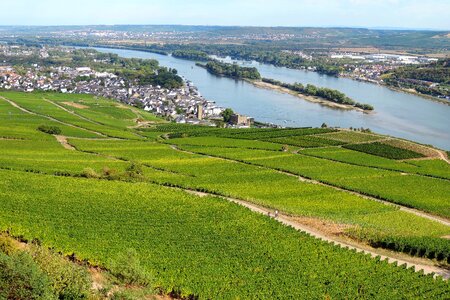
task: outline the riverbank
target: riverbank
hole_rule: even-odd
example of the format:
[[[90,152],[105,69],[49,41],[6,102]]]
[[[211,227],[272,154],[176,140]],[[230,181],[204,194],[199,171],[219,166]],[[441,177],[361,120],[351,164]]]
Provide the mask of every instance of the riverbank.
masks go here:
[[[410,94],[417,96],[418,96],[427,100],[431,100],[432,101],[450,106],[450,101],[442,99],[432,96],[420,93],[413,89],[400,88],[391,86],[385,84],[381,84],[384,86],[394,91],[399,92]]]
[[[316,96],[312,96],[299,93],[283,87],[265,82],[253,80],[245,79],[243,80],[250,83],[259,88],[269,89],[270,90],[274,90],[278,92],[289,94],[299,98],[310,102],[315,103],[332,108],[336,109],[347,110],[354,110],[365,113],[372,113],[372,111],[367,111],[357,107],[350,105],[342,104],[326,100]]]
[[[405,93],[399,93],[389,89],[384,86],[340,78],[325,76],[320,76],[315,72],[308,72],[263,65],[257,67],[263,76],[289,83],[301,82],[310,83],[316,86],[325,87],[345,92],[350,98],[364,100],[375,107],[376,113],[362,113],[353,110],[335,109],[327,105],[321,105],[308,101],[301,101],[292,95],[258,87],[241,81],[213,75],[199,67],[195,66],[195,62],[147,52],[109,49],[98,49],[104,52],[112,52],[124,57],[154,59],[158,60],[161,66],[177,69],[180,74],[194,83],[204,98],[214,100],[219,106],[231,108],[242,114],[251,116],[263,122],[276,124],[285,127],[319,126],[323,123],[333,126],[361,128],[369,128],[374,131],[417,141],[426,144],[432,144],[444,149],[450,149],[450,135],[446,126],[450,110],[450,106],[440,104],[433,101],[425,101],[420,97]]]
[[[429,95],[423,94],[418,92],[414,89],[410,89],[391,86],[383,82],[371,79],[360,78],[356,78],[348,75],[346,74],[340,74],[339,77],[342,78],[346,78],[352,80],[368,83],[382,86],[387,88],[393,91],[398,92],[410,94],[421,97],[422,98],[443,104],[449,105],[450,107],[450,101]]]

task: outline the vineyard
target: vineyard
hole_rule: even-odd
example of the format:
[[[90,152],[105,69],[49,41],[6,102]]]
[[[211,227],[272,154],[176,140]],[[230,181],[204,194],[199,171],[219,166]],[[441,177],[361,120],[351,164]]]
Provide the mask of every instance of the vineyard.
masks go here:
[[[288,216],[294,220],[314,220],[315,229],[338,241],[342,239],[422,260],[434,266],[450,265],[450,227],[447,222],[450,215],[450,167],[443,159],[403,160],[425,154],[380,143],[385,137],[373,134],[324,128],[248,129],[215,128],[168,123],[136,108],[85,95],[0,92],[0,230],[26,241],[38,241],[41,245],[107,270],[117,257],[131,249],[135,250],[144,268],[155,277],[154,288],[162,294],[203,299],[230,298],[331,298],[424,298],[445,299],[450,295],[447,281],[336,246],[281,224],[274,219],[253,212],[224,198],[228,197]],[[60,130],[56,137],[53,132],[38,130],[41,126]],[[331,234],[323,224],[339,228],[339,232]],[[407,206],[429,214],[409,212]]]
[[[396,160],[403,159],[420,158],[424,156],[414,151],[400,148],[377,142],[368,144],[362,144],[346,145],[345,147],[353,150],[374,155]]]

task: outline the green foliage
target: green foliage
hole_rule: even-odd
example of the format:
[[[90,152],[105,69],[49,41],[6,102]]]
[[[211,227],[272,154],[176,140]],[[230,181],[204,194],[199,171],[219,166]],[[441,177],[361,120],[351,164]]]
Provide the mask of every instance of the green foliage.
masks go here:
[[[92,285],[90,275],[86,270],[86,269],[73,263],[45,248],[40,246],[33,246],[31,252],[34,260],[49,279],[51,283],[53,292],[58,296],[58,299],[64,300],[87,299],[90,294],[90,290]]]
[[[82,177],[89,178],[98,178],[100,177],[98,173],[97,175],[97,172],[91,168],[84,168],[80,176]]]
[[[216,147],[206,148],[182,147],[199,153],[221,157],[265,167],[275,170],[280,170],[310,178],[335,186],[403,205],[413,207],[447,217],[450,213],[446,196],[450,191],[450,187],[447,181],[428,177],[413,175],[406,176],[401,172],[384,170],[333,161],[304,155],[262,150],[246,149],[221,148]],[[303,215],[307,207],[303,206]],[[259,198],[255,196],[251,199]],[[344,211],[339,209],[340,213]]]
[[[18,250],[14,244],[12,239],[5,235],[0,234],[0,253],[3,253],[7,255],[11,255],[15,252]]]
[[[256,80],[261,78],[259,71],[254,67],[242,67],[236,64],[224,63],[217,61],[209,61],[205,66],[208,71],[213,74],[223,76],[230,77],[238,79],[249,79]]]
[[[266,139],[266,141],[277,143],[286,144],[294,146],[309,148],[312,147],[320,147],[333,145],[334,146],[343,145],[344,143],[339,141],[331,140],[324,139],[317,135],[301,135],[299,136],[294,136],[274,138]]]
[[[310,96],[315,96],[336,103],[354,106],[366,110],[371,110],[375,109],[371,105],[358,103],[351,99],[343,93],[337,90],[327,88],[323,88],[317,87],[311,84],[307,84],[306,87],[300,83],[288,84],[290,83],[284,83],[273,79],[263,78],[262,79],[263,82],[282,87],[298,93]]]
[[[355,143],[368,142],[378,140],[383,138],[383,136],[381,136],[374,134],[368,134],[354,131],[350,131],[344,130],[346,131],[337,131],[337,132],[321,134],[320,137],[322,138],[340,141],[346,143]]]
[[[126,284],[142,284],[173,296],[190,298],[371,298],[375,294],[381,298],[396,298],[399,294],[406,298],[447,298],[448,283],[385,263],[317,240],[220,198],[195,196],[166,186],[182,188],[242,199],[295,216],[303,216],[343,225],[345,235],[365,241],[377,246],[437,259],[443,262],[450,248],[450,241],[442,237],[450,234],[447,226],[375,201],[327,186],[300,180],[295,174],[338,187],[446,216],[450,214],[447,197],[449,190],[448,181],[411,174],[416,168],[443,177],[448,170],[437,162],[401,162],[335,146],[301,151],[280,151],[287,140],[303,143],[334,145],[377,140],[380,136],[358,132],[341,132],[330,128],[240,129],[168,124],[157,125],[138,131],[127,130],[135,111],[115,107],[113,102],[76,95],[45,95],[47,99],[62,104],[70,100],[89,107],[84,109],[72,108],[79,116],[64,113],[57,107],[30,94],[7,93],[28,109],[57,118],[67,123],[114,134],[125,134],[123,139],[69,139],[78,151],[67,151],[51,136],[36,131],[35,119],[0,101],[0,128],[2,135],[21,138],[17,140],[0,140],[0,203],[0,229],[28,240],[36,239],[62,253],[101,267],[110,267]],[[51,259],[45,254],[41,260],[60,282],[70,277],[81,290],[83,274],[73,271],[74,277],[64,275],[69,270],[62,261],[46,262]],[[153,140],[137,140],[136,134],[151,136]],[[117,294],[118,299],[140,296]],[[10,110],[15,118],[2,118]],[[162,141],[154,139],[162,135],[170,137]],[[82,116],[94,121],[84,123]],[[86,178],[79,178],[85,168]],[[43,173],[74,177],[50,176]]]
[[[196,61],[206,61],[210,60],[209,55],[206,53],[202,51],[192,50],[177,50],[173,52],[172,51],[172,56],[179,58]]]
[[[280,145],[270,142],[250,140],[238,139],[225,138],[219,137],[208,136],[204,137],[194,137],[176,138],[172,138],[166,142],[170,144],[185,145],[202,146],[228,148],[239,148],[260,149],[264,149],[276,151],[280,151]]]
[[[432,64],[416,66],[408,66],[395,69],[384,75],[383,78],[384,82],[391,86],[403,88],[412,88],[420,93],[429,95],[443,97],[450,96],[450,59],[447,58]]]
[[[222,111],[221,115],[223,118],[224,122],[228,123],[229,122],[230,122],[231,117],[234,113],[234,112],[231,108],[227,108],[223,111]]]
[[[114,276],[123,282],[127,284],[137,285],[144,286],[152,286],[155,280],[153,275],[143,266],[141,262],[138,254],[135,249],[127,249],[125,252],[121,253],[115,258],[110,260],[109,265],[109,269]]]
[[[49,134],[56,135],[61,134],[61,129],[59,127],[53,126],[44,125],[40,125],[38,128],[39,131]]]
[[[134,178],[142,177],[143,173],[144,174],[143,170],[143,166],[139,163],[135,162],[132,162],[128,167],[127,166],[126,173],[129,177]]]
[[[2,61],[6,59],[13,65],[24,66],[29,66],[33,64],[37,64],[44,67],[49,66],[89,67],[101,72],[112,72],[131,81],[137,80],[142,84],[146,84],[159,85],[165,88],[180,88],[183,84],[182,78],[177,75],[177,71],[159,66],[158,61],[151,59],[123,58],[111,53],[102,53],[92,49],[77,49],[71,52],[55,50],[50,52],[50,56],[46,58],[38,56],[31,56],[5,57],[0,55]],[[81,81],[90,80],[89,76],[77,77],[75,81]]]
[[[6,191],[13,197],[2,197],[0,227],[13,226],[15,232],[26,237],[34,236],[65,253],[77,252],[77,257],[104,265],[131,247],[136,248],[142,269],[155,274],[157,286],[165,293],[176,293],[183,297],[214,298],[217,294],[222,298],[250,297],[291,299],[308,297],[319,298],[329,296],[335,298],[347,297],[356,298],[376,294],[383,298],[400,294],[409,298],[448,294],[448,283],[373,259],[369,256],[349,251],[313,238],[261,215],[255,214],[237,205],[221,199],[208,197],[198,197],[183,192],[145,183],[140,184],[59,177],[4,171],[0,171],[2,175],[2,191]],[[15,214],[20,214],[23,218],[16,218]],[[71,187],[63,191],[60,187]]]
[[[370,154],[397,160],[401,159],[405,159],[418,158],[423,157],[423,155],[419,153],[410,150],[399,148],[389,145],[378,142],[362,144],[354,144],[346,145],[343,147],[350,149]]]
[[[30,300],[34,299],[38,300],[57,299],[52,292],[50,280],[44,272],[40,270],[38,266],[30,255],[25,252],[20,251],[9,256],[0,251],[0,299],[25,299]]]

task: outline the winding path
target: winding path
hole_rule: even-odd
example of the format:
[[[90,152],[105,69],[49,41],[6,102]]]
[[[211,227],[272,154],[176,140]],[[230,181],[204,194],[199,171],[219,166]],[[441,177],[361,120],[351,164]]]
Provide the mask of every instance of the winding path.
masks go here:
[[[357,245],[342,241],[330,236],[328,236],[313,228],[296,222],[286,215],[278,214],[277,221],[285,225],[290,226],[297,230],[307,233],[316,238],[350,250],[356,250],[356,252],[361,252],[367,254],[374,258],[380,256],[381,260],[387,260],[388,263],[397,263],[397,265],[406,265],[407,268],[414,267],[416,272],[422,271],[426,274],[435,274],[435,276],[441,276],[445,279],[450,279],[450,270],[448,270],[435,266],[409,261],[403,258],[398,258],[378,253],[377,248],[366,247],[370,249],[363,248]],[[186,191],[186,192],[200,196],[209,196],[218,197],[235,203],[245,207],[254,212],[266,215],[269,213],[273,213],[273,210],[268,209],[243,200],[234,198],[219,196],[213,194],[181,188],[176,188]]]
[[[61,121],[50,116],[45,115],[34,112],[24,108],[11,100],[0,96],[0,99],[4,100],[10,104],[14,107],[20,110],[25,113],[41,117],[58,123],[67,126],[74,128],[75,128],[89,132],[103,137],[107,137],[104,134],[99,132],[84,128],[83,127]]]
[[[189,154],[193,154],[206,156],[212,158],[220,159],[237,163],[241,163],[245,164],[259,167],[275,171],[286,175],[291,176],[297,177],[301,181],[324,186],[355,195],[363,198],[381,203],[387,205],[393,206],[398,208],[403,211],[408,212],[427,219],[443,224],[450,227],[450,220],[427,213],[422,211],[391,202],[362,194],[354,191],[348,190],[343,188],[328,184],[315,180],[303,177],[297,174],[285,171],[275,169],[257,164],[235,160],[228,158],[206,154],[199,153],[181,149],[176,145],[170,145],[172,149]]]

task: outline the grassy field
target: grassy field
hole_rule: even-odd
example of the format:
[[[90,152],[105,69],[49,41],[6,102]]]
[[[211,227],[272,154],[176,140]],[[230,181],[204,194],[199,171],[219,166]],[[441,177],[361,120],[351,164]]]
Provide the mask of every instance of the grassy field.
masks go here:
[[[310,128],[286,129],[224,129],[174,124],[168,124],[148,113],[107,100],[81,95],[0,92],[1,96],[36,114],[26,113],[0,98],[0,229],[28,241],[36,239],[44,246],[106,268],[121,254],[134,248],[143,265],[155,278],[153,285],[163,293],[203,298],[351,298],[424,297],[438,299],[448,298],[448,283],[326,243],[217,197],[198,197],[182,190],[192,190],[240,199],[299,218],[309,218],[342,228],[341,234],[355,241],[431,259],[447,265],[450,261],[449,226],[364,197],[368,195],[449,218],[449,164],[439,160],[402,161],[344,148],[340,145],[371,145],[380,137],[372,134]],[[53,136],[37,130],[40,125],[57,126],[69,144],[63,145]],[[305,182],[292,174],[296,174],[315,180]],[[147,128],[135,128],[138,122],[146,122]]]

